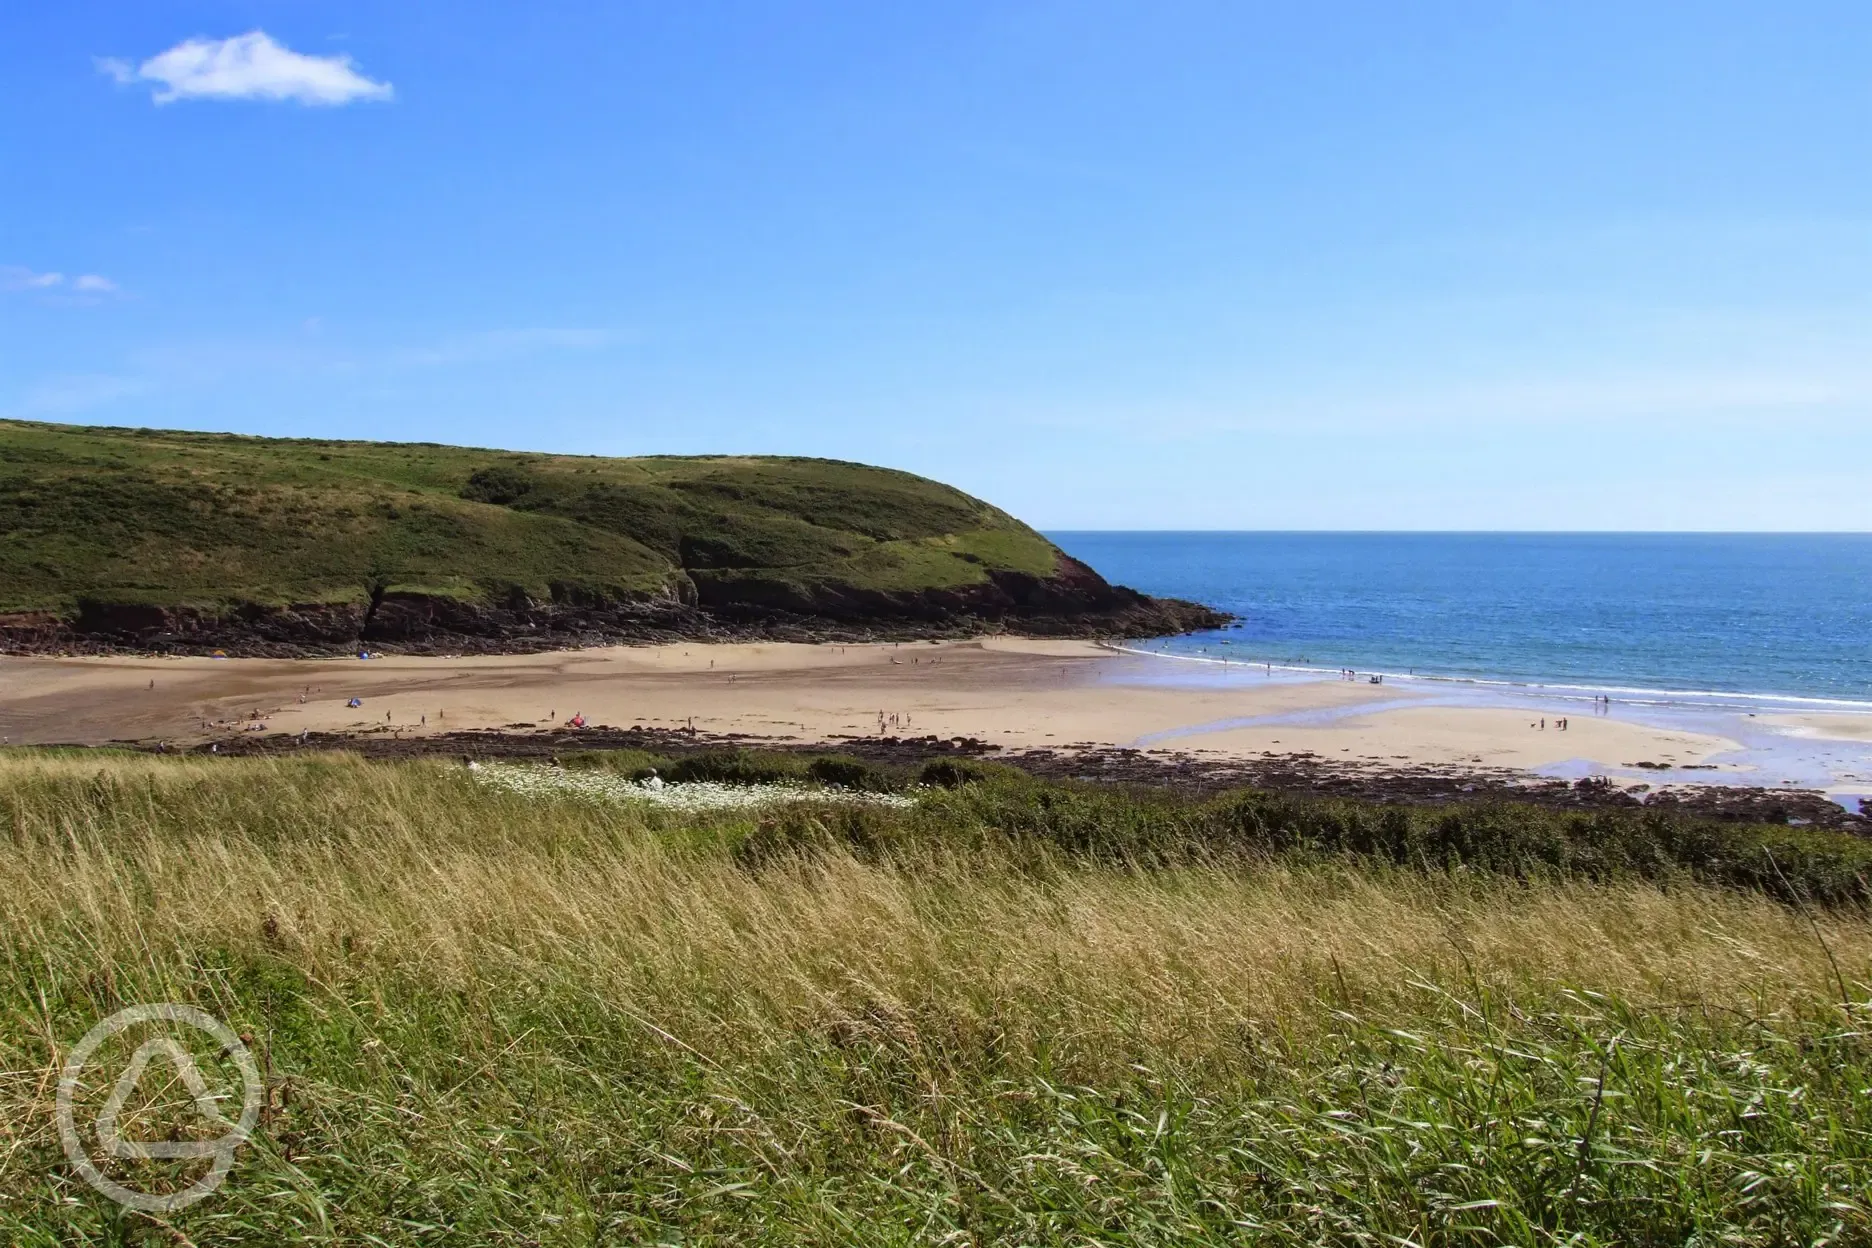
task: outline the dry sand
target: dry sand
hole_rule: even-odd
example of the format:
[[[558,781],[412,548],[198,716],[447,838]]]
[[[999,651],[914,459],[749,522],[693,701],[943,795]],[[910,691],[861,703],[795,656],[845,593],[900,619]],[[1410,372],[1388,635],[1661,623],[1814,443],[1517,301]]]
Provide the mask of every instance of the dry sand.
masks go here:
[[[1312,752],[1331,759],[1532,768],[1576,759],[1613,767],[1643,758],[1689,764],[1736,746],[1724,738],[1654,728],[1617,719],[1577,717],[1563,733],[1539,710],[1409,704],[1425,697],[1406,688],[1331,680],[1188,688],[1125,678],[1166,660],[1115,656],[1091,642],[994,639],[936,645],[681,644],[499,656],[310,660],[171,658],[0,658],[0,736],[15,744],[164,739],[183,743],[230,736],[257,721],[269,733],[379,731],[405,734],[544,725],[581,713],[591,725],[673,727],[807,742],[878,733],[880,711],[890,736],[970,736],[1008,747],[1138,744],[1239,754]],[[1329,722],[1187,731],[1251,717],[1328,711]]]

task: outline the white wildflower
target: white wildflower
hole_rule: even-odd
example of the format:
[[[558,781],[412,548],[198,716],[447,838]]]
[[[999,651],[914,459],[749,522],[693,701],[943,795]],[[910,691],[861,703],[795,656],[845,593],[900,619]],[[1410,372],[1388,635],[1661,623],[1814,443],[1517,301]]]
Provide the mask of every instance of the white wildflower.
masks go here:
[[[797,783],[728,784],[704,781],[659,783],[637,782],[611,772],[495,763],[476,768],[475,781],[518,796],[540,798],[571,797],[603,802],[629,802],[688,812],[750,809],[787,803],[806,802],[905,809],[915,803],[905,795],[813,787]]]

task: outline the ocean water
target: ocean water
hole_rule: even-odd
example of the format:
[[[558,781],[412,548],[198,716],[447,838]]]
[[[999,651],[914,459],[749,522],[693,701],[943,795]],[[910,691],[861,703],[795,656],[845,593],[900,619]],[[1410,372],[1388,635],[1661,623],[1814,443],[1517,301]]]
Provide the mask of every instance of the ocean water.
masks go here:
[[[1097,532],[1057,532],[1048,537],[1113,581],[1150,593],[1196,600],[1236,614],[1240,623],[1226,630],[1148,644],[1172,653],[1332,670],[1343,668],[1483,683],[1602,690],[1689,704],[1776,702],[1872,709],[1872,535]]]

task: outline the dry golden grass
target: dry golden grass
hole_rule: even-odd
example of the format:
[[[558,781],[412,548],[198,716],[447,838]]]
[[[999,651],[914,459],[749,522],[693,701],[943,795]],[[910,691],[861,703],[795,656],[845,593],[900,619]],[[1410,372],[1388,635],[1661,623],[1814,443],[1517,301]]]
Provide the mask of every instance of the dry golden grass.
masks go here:
[[[16,852],[0,861],[0,922],[25,943],[82,949],[98,967],[160,969],[165,953],[195,945],[276,949],[316,980],[334,982],[370,968],[464,989],[491,976],[524,980],[573,976],[594,993],[655,1009],[661,1026],[694,1030],[709,1047],[743,1044],[859,1006],[893,1005],[960,1019],[1080,1016],[1086,1055],[1098,1054],[1110,1028],[1196,1058],[1241,1026],[1291,1029],[1344,998],[1383,999],[1415,979],[1461,987],[1473,976],[1498,986],[1563,985],[1644,1001],[1761,1013],[1838,996],[1828,952],[1861,980],[1872,963],[1872,925],[1837,912],[1811,917],[1761,896],[1686,886],[1667,893],[1643,883],[1535,884],[1339,867],[1189,867],[1147,872],[1058,863],[1018,872],[986,855],[867,863],[842,850],[752,871],[717,853],[676,851],[637,814],[568,804],[542,809],[487,798],[454,768],[386,768],[343,758],[320,761],[313,780],[303,763],[56,760],[0,763],[0,789],[47,781],[68,800],[12,815]],[[271,793],[296,793],[305,803],[257,828]],[[252,799],[226,792],[231,771]],[[705,997],[670,986],[709,984]]]
[[[1806,912],[1748,892],[1627,882],[1537,882],[1340,863],[1197,865],[1140,870],[982,847],[863,857],[839,848],[752,865],[728,852],[754,816],[672,817],[590,803],[534,803],[480,789],[465,770],[437,764],[378,766],[343,757],[282,761],[30,756],[1,758],[0,930],[5,932],[0,1048],[12,1070],[0,1116],[15,1123],[0,1175],[60,1191],[40,1114],[59,1050],[112,1002],[191,999],[278,1033],[335,1105],[350,1095],[434,1099],[437,1069],[555,1071],[536,1097],[578,1122],[576,1085],[609,1076],[593,1064],[615,1058],[661,1069],[689,1108],[668,1111],[689,1124],[712,1095],[748,1106],[767,1088],[765,1173],[810,1186],[828,1161],[788,1163],[841,1103],[888,1115],[889,1094],[849,1085],[926,1086],[920,1128],[891,1118],[940,1161],[937,1186],[955,1195],[966,1158],[980,1172],[993,1097],[1043,1095],[1025,1080],[1119,1089],[1172,1069],[1195,1104],[1269,1086],[1271,1053],[1296,1088],[1341,1070],[1372,1028],[1510,1036],[1541,1011],[1582,1018],[1603,998],[1622,1016],[1687,1027],[1686,1053],[1748,1029],[1838,1032],[1842,976],[1858,1000],[1872,976],[1872,924],[1848,911]],[[403,1073],[344,1076],[345,1061],[393,1051]],[[776,1197],[763,1233],[821,1223]],[[780,1132],[789,1079],[797,1083],[799,1122]],[[13,1207],[17,1227],[73,1229]],[[393,1120],[369,1129],[399,1139]]]

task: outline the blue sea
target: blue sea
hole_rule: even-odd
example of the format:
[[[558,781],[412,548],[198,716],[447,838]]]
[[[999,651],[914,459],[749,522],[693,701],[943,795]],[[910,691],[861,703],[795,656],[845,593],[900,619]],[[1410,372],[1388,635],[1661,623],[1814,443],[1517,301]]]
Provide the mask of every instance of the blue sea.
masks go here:
[[[1172,653],[1332,670],[1340,668],[1554,689],[1615,690],[1632,697],[1704,705],[1774,702],[1872,710],[1872,535],[1158,532],[1058,532],[1048,536],[1111,580],[1153,594],[1196,600],[1236,614],[1240,623],[1218,632],[1148,644]]]

